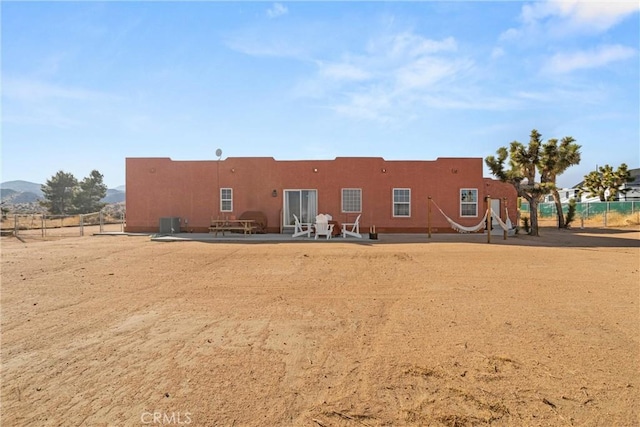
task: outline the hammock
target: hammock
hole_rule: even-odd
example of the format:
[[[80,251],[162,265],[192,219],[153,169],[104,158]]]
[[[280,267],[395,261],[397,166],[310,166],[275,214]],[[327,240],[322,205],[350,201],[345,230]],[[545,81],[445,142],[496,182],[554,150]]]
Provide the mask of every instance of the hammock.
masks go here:
[[[501,228],[505,231],[510,231],[514,228],[509,218],[508,213],[508,209],[507,211],[505,207],[507,219],[506,223],[501,220],[498,214],[496,214],[492,209],[491,211],[492,217],[497,221]]]
[[[485,214],[483,218],[480,223],[474,226],[468,227],[470,226],[463,226],[457,223],[447,216],[437,204],[433,199],[430,199],[436,207],[449,223],[454,230],[460,233],[469,233],[476,232],[486,227],[486,222],[488,211]]]

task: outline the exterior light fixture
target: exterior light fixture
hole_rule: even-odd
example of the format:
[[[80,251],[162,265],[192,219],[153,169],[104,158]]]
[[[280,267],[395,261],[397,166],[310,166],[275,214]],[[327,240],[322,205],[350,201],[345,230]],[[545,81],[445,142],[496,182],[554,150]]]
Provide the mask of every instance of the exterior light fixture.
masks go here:
[[[277,191],[278,190],[274,189],[272,191],[272,197],[277,197]]]
[[[313,168],[313,172],[316,173],[318,173],[318,168]]]
[[[382,173],[386,173],[387,172],[386,168],[382,168],[381,171]]]

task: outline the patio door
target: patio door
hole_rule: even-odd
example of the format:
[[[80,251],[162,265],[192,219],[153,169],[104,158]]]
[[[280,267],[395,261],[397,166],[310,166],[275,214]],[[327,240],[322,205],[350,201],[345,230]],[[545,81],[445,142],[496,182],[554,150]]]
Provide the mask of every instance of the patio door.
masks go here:
[[[284,195],[283,226],[286,228],[294,226],[294,216],[295,214],[302,223],[313,223],[317,214],[317,190],[299,189],[294,189],[290,190],[284,190]]]

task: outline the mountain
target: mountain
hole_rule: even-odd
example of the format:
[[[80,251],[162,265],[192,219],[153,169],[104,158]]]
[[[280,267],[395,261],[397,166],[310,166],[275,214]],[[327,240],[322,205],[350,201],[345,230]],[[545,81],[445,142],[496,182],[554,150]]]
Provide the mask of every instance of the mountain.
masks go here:
[[[0,198],[3,199],[11,197],[15,194],[19,193],[18,192],[14,190],[10,189],[6,189],[0,188]]]
[[[32,192],[20,192],[10,189],[0,189],[1,199],[2,203],[7,204],[12,204],[29,203],[36,202],[43,198]]]
[[[126,197],[125,198],[126,192],[115,189],[107,189],[107,191],[106,195],[102,200],[102,202],[110,204],[113,203],[119,203],[124,202]]]
[[[20,180],[17,180],[0,183],[0,195],[3,206],[9,207],[13,206],[13,210],[26,211],[36,211],[41,210],[37,202],[44,198],[41,188],[41,184]],[[124,203],[126,194],[124,190],[125,186],[120,186],[115,189],[107,189],[106,195],[101,201],[108,204]],[[18,205],[21,205],[18,210]]]
[[[35,194],[39,197],[43,197],[43,194],[41,190],[41,184],[20,180],[13,181],[9,181],[0,183],[0,188],[3,190],[9,189],[13,190],[17,192],[27,192]]]

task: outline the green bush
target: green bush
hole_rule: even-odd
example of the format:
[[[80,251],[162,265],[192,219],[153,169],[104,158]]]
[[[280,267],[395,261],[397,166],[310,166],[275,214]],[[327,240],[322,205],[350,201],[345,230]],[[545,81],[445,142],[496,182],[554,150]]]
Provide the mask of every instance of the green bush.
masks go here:
[[[570,199],[569,201],[567,214],[565,220],[565,225],[568,229],[570,227],[570,223],[574,221],[576,216],[576,209],[577,203],[575,199]]]

